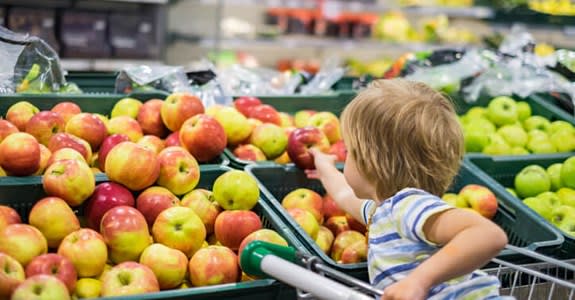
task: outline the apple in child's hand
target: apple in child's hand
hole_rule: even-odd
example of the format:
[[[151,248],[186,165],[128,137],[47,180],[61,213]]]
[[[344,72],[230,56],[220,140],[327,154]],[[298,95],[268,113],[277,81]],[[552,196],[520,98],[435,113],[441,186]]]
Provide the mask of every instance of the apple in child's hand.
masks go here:
[[[467,185],[460,191],[459,196],[463,198],[468,204],[469,202],[470,207],[478,212],[483,216],[490,219],[496,214],[498,206],[497,198],[489,189],[483,186],[474,184]]]
[[[286,240],[274,230],[268,229],[263,228],[253,232],[244,238],[241,243],[238,249],[238,254],[240,258],[243,250],[250,242],[258,240],[267,242],[283,246],[289,246]]]
[[[522,198],[534,197],[542,193],[550,190],[551,186],[551,181],[545,169],[540,166],[536,165],[531,165],[522,169],[515,177],[514,181],[516,193]]]
[[[19,132],[18,128],[13,124],[6,120],[2,119],[0,119],[0,143],[8,136],[14,133],[15,133]]]
[[[108,250],[103,237],[97,232],[91,229],[82,228],[66,236],[60,245],[57,252],[58,254],[67,258],[72,262],[79,277],[93,277],[102,274],[106,265],[106,262],[108,258]]]
[[[6,227],[11,224],[16,224],[21,223],[21,219],[18,213],[12,208],[8,206],[0,205],[0,231],[1,231]]]
[[[197,251],[190,260],[188,265],[189,279],[193,286],[197,287],[238,282],[241,275],[237,256],[233,251],[226,247],[220,246],[208,246]]]
[[[97,185],[91,197],[87,202],[87,205],[85,209],[85,214],[87,218],[89,227],[95,230],[99,230],[101,220],[105,213],[110,209],[117,206],[134,206],[135,204],[134,198],[131,192],[126,188],[118,183],[110,182],[105,182]]]
[[[0,299],[9,299],[11,294],[17,286],[25,280],[25,274],[24,270],[22,266],[17,260],[10,256],[4,253],[0,253]]]
[[[37,202],[32,208],[29,215],[29,224],[40,230],[46,239],[49,247],[52,248],[58,248],[62,240],[69,234],[81,228],[78,219],[70,207],[63,199],[55,197],[46,197]]]
[[[20,101],[10,106],[6,114],[6,120],[13,124],[21,131],[25,131],[25,127],[28,122],[33,116],[39,112],[38,108],[29,102],[25,101]]]
[[[102,284],[100,280],[92,278],[82,278],[77,281],[76,288],[73,295],[73,298],[81,299],[96,298],[100,296],[102,287]]]
[[[212,196],[212,192],[204,189],[197,189],[190,192],[183,197],[180,204],[182,206],[191,208],[195,212],[205,225],[207,235],[213,234],[214,230],[215,222],[217,217],[221,211],[219,204],[215,202]]]
[[[98,159],[98,165],[100,170],[105,170],[105,161],[110,150],[117,145],[123,142],[130,141],[129,137],[127,135],[123,134],[112,134],[105,139],[101,145],[99,152]]]
[[[121,184],[133,191],[140,191],[152,185],[157,179],[160,173],[160,165],[156,154],[152,151],[144,147],[132,142],[122,142],[114,147],[108,154],[106,158],[106,163],[105,172],[110,180]]]
[[[336,236],[343,232],[351,229],[347,218],[344,213],[344,215],[340,216],[333,216],[327,219],[327,220],[324,224],[324,226],[330,230]]]
[[[241,96],[243,97],[238,97],[234,102],[234,106],[236,110],[237,110],[245,116],[249,118],[250,112],[253,108],[261,105],[262,104],[261,100],[255,97],[247,96]]]
[[[127,135],[132,142],[136,142],[143,137],[143,132],[138,122],[135,120],[127,116],[119,116],[109,120],[107,127],[109,135],[118,134],[123,134]]]
[[[309,148],[316,148],[320,151],[326,153],[329,151],[330,144],[323,132],[317,128],[313,127],[305,127],[303,128],[298,128],[292,132],[288,139],[287,151],[290,158],[299,168],[306,169],[315,169],[315,165],[313,155],[309,152]]]
[[[225,210],[251,210],[257,203],[259,199],[259,188],[256,180],[244,171],[236,170],[231,170],[219,176],[215,181],[213,187],[213,196],[215,201]]]
[[[30,134],[17,132],[8,136],[0,143],[0,165],[5,172],[9,175],[18,176],[26,176],[34,174],[39,169],[40,165],[41,152],[39,144],[35,138]]]
[[[289,193],[284,197],[282,201],[282,205],[285,209],[298,208],[306,210],[313,214],[319,224],[323,222],[323,198],[317,193],[312,190],[304,188],[299,188]]]
[[[144,249],[151,244],[151,241],[146,221],[143,215],[137,209],[127,206],[118,206],[109,210],[102,218],[100,229],[105,242],[108,246],[110,259],[115,263],[119,263],[127,261],[137,261]]]
[[[298,111],[294,116],[294,123],[296,127],[301,128],[307,126],[309,122],[309,120],[315,113],[316,115],[316,111],[310,110],[301,110],[303,111]]]
[[[159,214],[152,227],[152,233],[155,242],[163,244],[171,248],[182,251],[187,257],[191,257],[202,245],[206,237],[206,232],[205,227],[201,220],[190,207],[170,207]]]
[[[24,267],[35,257],[47,253],[48,248],[47,241],[40,231],[31,225],[23,224],[10,224],[0,232],[0,251],[16,259]]]
[[[143,215],[146,219],[148,226],[152,227],[157,217],[161,212],[170,207],[179,206],[180,201],[174,194],[167,189],[163,187],[156,186],[152,186],[143,191],[136,199],[136,207]]]
[[[25,127],[25,131],[36,138],[38,142],[44,145],[48,145],[49,140],[54,134],[59,133],[64,131],[66,123],[62,117],[57,113],[49,111],[41,111],[33,116],[27,123]]]
[[[250,234],[262,228],[262,224],[258,215],[252,211],[242,210],[228,210],[222,212],[217,216],[214,227],[215,237],[221,244],[235,251],[239,248],[242,241]]]
[[[368,243],[367,242],[366,236],[356,231],[350,230],[341,233],[337,235],[333,243],[331,254],[331,258],[337,262],[341,262],[343,252],[350,246],[358,242]]]
[[[252,161],[263,161],[267,160],[266,155],[257,147],[251,144],[246,144],[236,147],[233,151],[233,153],[238,159]]]
[[[316,236],[315,242],[324,253],[329,255],[329,253],[333,243],[335,237],[331,230],[324,226],[320,226],[317,237]]]
[[[368,250],[366,241],[357,241],[344,249],[341,255],[341,260],[340,258],[341,263],[346,264],[357,263],[362,262],[367,260],[367,250]]]
[[[136,118],[140,110],[143,105],[141,101],[131,98],[123,98],[116,103],[113,108],[111,112],[111,117],[113,118],[119,116],[127,116],[134,119]]]
[[[70,102],[62,102],[57,104],[50,110],[53,112],[59,113],[62,117],[66,123],[67,123],[70,118],[75,115],[81,113],[81,109],[76,103]]]
[[[39,274],[28,278],[15,289],[10,300],[41,300],[48,299],[69,300],[70,298],[69,291],[66,286],[61,280],[54,276],[42,274]]]
[[[279,126],[282,124],[281,117],[277,110],[273,106],[265,104],[261,104],[263,105],[256,106],[250,109],[248,117],[250,118],[257,119],[265,123],[270,123]]]
[[[84,162],[77,160],[60,160],[55,162],[47,168],[42,179],[43,188],[47,195],[62,198],[69,205],[73,207],[81,205],[95,191],[95,178],[93,173],[89,166]]]
[[[178,146],[182,146],[179,135],[180,135],[180,130],[173,132],[166,137],[165,142],[165,147]]]
[[[141,127],[144,134],[149,135],[153,135],[162,138],[166,136],[169,132],[166,126],[165,126],[161,117],[161,109],[164,102],[163,100],[156,99],[152,99],[145,102],[140,109],[136,118]]]
[[[224,127],[212,117],[201,114],[188,119],[181,127],[178,139],[180,144],[187,150],[200,162],[208,162],[214,159],[224,151],[228,141]]]
[[[158,281],[152,270],[148,267],[139,263],[131,261],[127,261],[115,266],[102,277],[102,286],[101,297],[124,296],[142,294],[156,292],[160,290]]]
[[[341,136],[339,120],[333,113],[329,112],[320,112],[311,116],[308,122],[308,126],[318,127],[325,135],[329,141],[331,145],[341,140]]]
[[[78,137],[88,142],[94,151],[98,149],[104,140],[108,136],[108,132],[106,124],[99,118],[93,114],[89,113],[81,113],[73,116],[66,124],[65,132]]]
[[[310,236],[312,240],[316,239],[318,234],[320,225],[316,219],[313,214],[306,210],[298,208],[287,209],[288,214],[294,219],[297,224],[302,227],[305,232]]]
[[[188,265],[188,259],[184,253],[178,250],[170,248],[161,244],[156,243],[147,247],[141,255],[139,260],[140,264],[147,266],[153,271],[158,281],[160,289],[171,289],[180,285],[185,277]]]
[[[50,275],[54,276],[62,281],[67,287],[69,292],[72,293],[75,288],[77,280],[77,273],[71,261],[65,257],[52,253],[44,254],[34,258],[26,267],[26,276],[30,277],[41,274]]]
[[[158,154],[165,148],[165,144],[163,140],[156,136],[152,135],[145,135],[136,143],[147,148]]]
[[[157,184],[166,188],[176,195],[182,195],[189,192],[195,188],[199,181],[200,175],[199,165],[195,158],[187,151],[181,147],[169,147],[159,152],[161,153],[157,156],[160,166],[160,172],[157,180]]]

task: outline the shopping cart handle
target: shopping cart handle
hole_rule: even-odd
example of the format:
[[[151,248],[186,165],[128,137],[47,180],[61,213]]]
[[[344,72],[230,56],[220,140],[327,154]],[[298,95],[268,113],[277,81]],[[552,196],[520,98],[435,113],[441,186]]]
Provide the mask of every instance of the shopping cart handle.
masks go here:
[[[252,241],[242,251],[240,258],[240,264],[243,271],[249,275],[254,275],[261,278],[270,277],[261,270],[261,263],[264,256],[272,254],[290,262],[296,263],[297,259],[296,250],[293,248],[262,241]]]

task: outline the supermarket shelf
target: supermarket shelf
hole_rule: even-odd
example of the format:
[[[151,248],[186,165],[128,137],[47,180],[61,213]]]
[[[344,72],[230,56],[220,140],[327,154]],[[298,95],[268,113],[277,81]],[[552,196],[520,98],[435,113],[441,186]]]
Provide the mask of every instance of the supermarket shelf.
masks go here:
[[[124,67],[132,65],[162,65],[163,63],[157,60],[140,60],[118,59],[62,59],[61,61],[63,69],[70,71],[116,71],[120,70]]]
[[[106,0],[104,1],[113,2],[125,2],[130,3],[147,4],[166,4],[170,1],[168,0]]]

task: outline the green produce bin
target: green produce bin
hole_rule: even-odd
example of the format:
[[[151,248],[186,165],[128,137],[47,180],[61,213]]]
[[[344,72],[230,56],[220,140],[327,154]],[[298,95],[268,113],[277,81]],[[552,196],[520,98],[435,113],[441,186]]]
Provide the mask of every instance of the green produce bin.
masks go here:
[[[544,253],[554,253],[564,241],[560,233],[551,226],[537,220],[530,211],[518,204],[506,191],[496,188],[497,185],[487,180],[466,163],[463,163],[451,189],[452,192],[459,192],[466,184],[478,184],[488,187],[493,191],[501,205],[493,220],[507,233],[510,244]],[[281,216],[311,253],[319,257],[329,266],[363,280],[367,280],[367,263],[351,264],[341,264],[337,263],[323,252],[317,245],[289,215],[281,205],[281,200],[290,192],[298,188],[306,188],[311,189],[323,195],[325,191],[319,181],[308,179],[303,171],[292,166],[287,167],[266,165],[250,165],[246,167],[246,171],[254,176],[260,184],[263,195],[263,200],[275,209],[276,213]],[[525,258],[505,250],[498,257],[510,261],[520,262]]]
[[[528,232],[532,235],[540,235],[536,231],[545,228],[552,228],[560,234],[564,240],[557,254],[560,258],[575,258],[575,237],[562,232],[553,225],[538,214],[523,204],[521,200],[513,196],[504,189],[508,187],[514,188],[514,178],[523,168],[532,165],[538,165],[546,168],[555,163],[561,163],[574,154],[565,153],[564,154],[542,155],[535,155],[519,157],[506,156],[494,157],[479,155],[470,155],[465,158],[469,162],[471,167],[483,177],[499,194],[503,194],[508,200],[503,204],[516,211],[521,211],[528,216],[532,224],[524,224],[524,231]],[[549,254],[556,254],[554,252]]]
[[[173,300],[210,299],[239,299],[246,300],[259,299],[263,300],[272,299],[296,299],[296,293],[294,289],[271,279],[262,279],[248,282],[184,289],[164,291],[156,293],[113,298],[114,299],[134,300],[149,299]],[[40,179],[26,182],[15,180],[12,185],[0,185],[0,204],[10,206],[16,209],[25,223],[31,209],[36,202],[45,196]],[[276,230],[293,247],[300,250],[304,249],[300,242],[264,200],[260,200],[253,210],[260,216],[264,227]],[[226,167],[202,166],[200,181],[197,188],[211,189],[213,183],[217,177],[231,169]],[[79,207],[76,211],[78,216],[83,216],[83,207]],[[98,182],[106,182],[106,177],[100,176]]]
[[[67,82],[76,83],[83,93],[110,93],[110,94],[115,92],[115,85],[117,74],[116,72],[69,72],[66,77]]]

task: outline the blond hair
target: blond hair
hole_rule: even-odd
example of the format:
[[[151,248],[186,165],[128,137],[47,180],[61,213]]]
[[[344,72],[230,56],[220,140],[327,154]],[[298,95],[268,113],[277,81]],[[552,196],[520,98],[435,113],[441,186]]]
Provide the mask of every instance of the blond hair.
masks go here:
[[[374,186],[379,200],[387,199],[400,190],[409,187],[422,189],[439,196],[445,193],[458,171],[464,150],[463,135],[452,104],[442,95],[423,83],[398,79],[374,81],[363,91],[344,109],[341,119],[343,136],[349,152],[354,160],[361,175]]]

